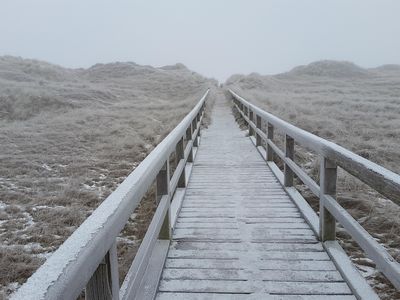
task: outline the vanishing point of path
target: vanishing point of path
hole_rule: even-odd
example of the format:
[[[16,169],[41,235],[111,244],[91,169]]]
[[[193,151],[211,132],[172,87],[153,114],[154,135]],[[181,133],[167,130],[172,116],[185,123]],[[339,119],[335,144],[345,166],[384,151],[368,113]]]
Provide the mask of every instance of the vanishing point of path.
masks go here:
[[[240,130],[234,119],[229,104],[220,99],[213,108],[212,122],[208,129],[203,131],[202,139],[180,213],[174,230],[173,237],[159,286],[156,300],[172,299],[182,300],[203,299],[308,299],[343,300],[356,299],[343,279],[293,202],[292,202],[244,132]]]

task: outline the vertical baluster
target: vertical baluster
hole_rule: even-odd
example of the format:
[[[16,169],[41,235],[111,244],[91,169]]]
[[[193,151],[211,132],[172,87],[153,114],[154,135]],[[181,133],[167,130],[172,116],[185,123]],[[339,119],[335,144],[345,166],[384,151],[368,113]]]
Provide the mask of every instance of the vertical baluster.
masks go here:
[[[294,142],[293,138],[292,138],[286,134],[285,137],[285,157],[289,158],[294,161]],[[287,187],[293,186],[293,183],[294,173],[286,163],[284,163],[284,185]]]
[[[118,266],[118,261],[117,254],[116,241],[110,249],[92,276],[88,283],[86,287],[85,294],[85,298],[88,300],[119,300],[119,289]]]
[[[337,170],[337,167],[335,163],[323,157],[321,160],[320,175],[320,237],[322,241],[331,240],[335,240],[336,236],[336,221],[330,212],[325,208],[324,203],[323,196],[324,194],[329,195],[336,199]]]
[[[251,126],[254,120],[253,119],[253,112],[249,106],[248,114],[249,122],[248,127],[249,125],[249,136],[253,136],[254,134],[254,130],[252,126]]]
[[[159,172],[156,178],[156,189],[157,187],[156,193],[157,203],[159,203],[161,199],[164,195],[169,195],[170,193],[169,189],[170,183],[170,174],[169,157],[166,162],[162,168]],[[171,230],[170,213],[170,209],[168,209],[168,211],[163,222],[163,224],[159,234],[159,238],[162,239],[171,239]]]
[[[183,137],[182,137],[176,146],[176,155],[175,153],[176,161],[176,167],[184,158],[184,141]],[[185,168],[183,168],[182,172],[179,178],[177,187],[185,187],[186,185],[186,181]],[[174,191],[171,191],[172,195]]]
[[[197,138],[198,139],[200,138],[201,132],[200,116],[201,115],[197,114],[196,121],[198,129]],[[198,142],[200,141],[197,141],[197,145],[198,147]]]
[[[274,128],[272,124],[268,123],[267,124],[267,139],[271,141],[273,141],[274,135]],[[267,161],[273,161],[273,150],[272,148],[268,143],[266,148],[267,156]]]
[[[186,140],[188,144],[191,140],[192,142],[192,135],[193,131],[192,128],[192,124],[190,124],[186,131]],[[193,146],[190,150],[189,155],[187,161],[188,162],[193,162]]]
[[[196,134],[196,136],[191,138],[193,138],[193,147],[198,147],[198,138]],[[197,127],[198,123],[197,125],[196,119],[196,117],[192,122],[192,126],[193,132],[196,131]]]
[[[256,125],[257,129],[261,130],[262,124],[262,120],[260,116],[256,114]],[[256,146],[261,146],[262,142],[261,136],[257,133],[256,134]]]

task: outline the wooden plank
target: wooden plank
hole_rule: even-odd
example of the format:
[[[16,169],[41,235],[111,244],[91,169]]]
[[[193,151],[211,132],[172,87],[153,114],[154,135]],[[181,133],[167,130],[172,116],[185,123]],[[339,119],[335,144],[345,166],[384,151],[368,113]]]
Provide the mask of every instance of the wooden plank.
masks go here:
[[[301,214],[309,225],[316,235],[317,236],[319,236],[319,230],[320,232],[319,223],[319,219],[317,215],[306,200],[303,197],[294,187],[286,187],[285,190],[291,198],[298,208]]]
[[[189,280],[250,280],[250,274],[246,270],[228,269],[180,269],[168,268],[163,271],[162,279],[168,280],[172,279]],[[274,270],[260,270],[257,275],[259,280],[270,281],[302,282],[343,282],[343,278],[338,271],[310,271],[282,270],[278,271]],[[370,298],[362,298],[366,300]]]
[[[283,222],[277,223],[268,222],[264,223],[245,223],[249,228],[272,229],[309,229],[309,225],[304,222],[288,223]],[[221,228],[234,229],[238,229],[239,227],[238,223],[233,222],[227,223],[220,223],[190,222],[178,222],[175,227],[178,228],[192,229],[197,228],[212,228],[216,229]]]
[[[315,271],[332,271],[337,270],[334,264],[330,261],[316,261],[300,260],[296,261],[274,260],[266,260],[262,261],[258,261],[257,263],[260,270],[292,270]],[[166,262],[166,268],[186,268],[209,269],[244,269],[249,266],[243,264],[237,259],[185,259],[169,258]]]
[[[326,252],[300,252],[290,251],[286,252],[280,251],[270,251],[261,253],[260,251],[249,250],[246,255],[251,255],[253,259],[268,260],[330,260],[330,258]],[[206,258],[213,259],[239,259],[242,254],[237,251],[230,251],[228,250],[224,252],[223,251],[203,250],[177,250],[171,249],[168,254],[169,258],[194,258],[202,259]]]
[[[236,218],[232,217],[217,218],[197,217],[185,217],[179,216],[179,218],[177,220],[178,223],[212,223],[216,224],[221,223],[236,223]]]
[[[280,294],[290,294],[294,295],[301,294],[332,295],[349,295],[351,292],[346,283],[340,282],[276,282],[272,281],[256,282],[233,280],[223,280],[224,284],[217,280],[172,280],[161,280],[159,288],[160,291],[177,292],[191,292],[202,293],[206,292],[223,293],[254,293],[257,289],[267,293]]]
[[[179,300],[211,300],[209,299],[218,300],[261,300],[259,299],[268,300],[283,300],[281,299],[290,300],[321,300],[321,295],[273,295],[265,293],[248,294],[244,294],[218,293],[219,294],[211,293],[186,293],[166,292],[162,292],[157,294],[156,300],[172,300],[170,299]],[[323,295],[323,300],[356,300],[355,296],[349,295]]]
[[[198,229],[202,228],[223,229],[237,229],[239,228],[237,224],[237,223],[190,223],[185,223],[179,222],[175,227],[175,228],[180,229]]]
[[[304,244],[302,243],[272,243],[274,242],[266,243],[252,243],[248,244],[237,242],[234,243],[230,242],[207,242],[189,241],[181,242],[173,241],[171,244],[171,249],[182,250],[198,250],[233,251],[248,251],[249,246],[254,250],[259,251],[262,253],[268,251],[293,251],[316,252],[325,251],[320,242]]]
[[[166,260],[165,268],[179,268],[183,269],[187,268],[206,269],[244,269],[244,267],[238,260],[230,259],[200,259],[202,260],[194,259],[178,259],[170,258]]]

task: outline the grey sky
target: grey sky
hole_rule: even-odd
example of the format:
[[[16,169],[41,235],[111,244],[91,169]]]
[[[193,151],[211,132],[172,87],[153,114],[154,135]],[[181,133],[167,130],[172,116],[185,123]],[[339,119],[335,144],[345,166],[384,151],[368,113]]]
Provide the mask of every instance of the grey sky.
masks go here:
[[[205,75],[224,80],[231,74],[257,72],[264,74],[283,72],[297,65],[323,59],[349,60],[365,67],[369,67],[390,63],[400,64],[400,0],[333,0],[277,0],[271,1],[263,0],[204,0],[198,1],[170,0],[166,1],[100,0],[2,0],[0,6],[0,55],[7,54],[40,59],[70,67],[87,67],[98,62],[129,61],[157,66],[182,62],[190,68]]]

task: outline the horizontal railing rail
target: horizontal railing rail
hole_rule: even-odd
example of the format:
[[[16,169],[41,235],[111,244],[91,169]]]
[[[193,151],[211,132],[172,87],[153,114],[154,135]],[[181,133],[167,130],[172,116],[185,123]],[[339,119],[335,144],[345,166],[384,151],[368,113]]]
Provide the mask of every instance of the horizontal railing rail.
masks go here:
[[[138,287],[142,285],[153,251],[161,251],[165,256],[171,237],[171,233],[174,221],[174,214],[171,210],[172,204],[181,200],[183,194],[177,190],[185,189],[187,178],[190,173],[189,163],[193,162],[200,138],[200,127],[209,90],[208,89],[199,102],[171,132],[107,198],[101,204],[31,277],[27,281],[17,292],[12,295],[11,299],[77,299],[84,289],[86,299],[134,299],[138,297]],[[117,246],[116,239],[139,203],[154,182],[156,182],[157,208],[149,227],[123,283],[119,288]],[[170,157],[175,151],[176,167],[174,173],[170,177]]]
[[[336,222],[340,223],[365,252],[374,262],[379,270],[391,281],[396,288],[400,290],[400,264],[336,201],[337,167],[340,167],[395,203],[400,205],[400,175],[390,171],[344,148],[297,127],[267,112],[252,104],[230,89],[229,91],[233,98],[234,105],[248,125],[250,137],[267,162],[296,204],[299,198],[303,198],[296,190],[293,183],[294,174],[320,199],[319,208],[319,219],[309,206],[302,208],[303,215],[325,246],[332,245],[332,241],[336,241]],[[319,155],[321,161],[320,170],[320,184],[316,183],[294,160],[295,142]],[[285,150],[281,150],[273,141],[275,128],[283,132],[285,141]],[[284,167],[283,173],[272,160],[274,153],[283,161]],[[265,130],[262,124],[263,120],[265,124]],[[265,149],[262,144],[263,140],[265,144]]]

